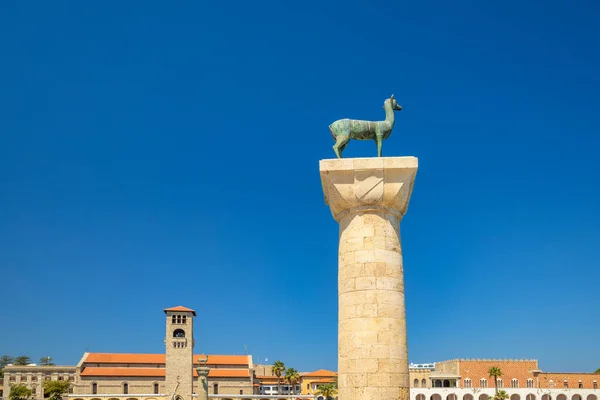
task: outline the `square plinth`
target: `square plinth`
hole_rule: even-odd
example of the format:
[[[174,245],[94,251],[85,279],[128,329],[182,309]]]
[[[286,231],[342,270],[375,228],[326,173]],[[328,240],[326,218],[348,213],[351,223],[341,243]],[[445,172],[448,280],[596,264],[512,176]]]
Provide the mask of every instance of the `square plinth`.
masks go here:
[[[319,164],[321,180],[326,204],[328,204],[335,219],[339,221],[340,217],[349,210],[364,207],[383,207],[402,216],[406,213],[418,167],[418,158],[410,156],[403,157],[350,158],[346,159],[331,159],[321,160]]]

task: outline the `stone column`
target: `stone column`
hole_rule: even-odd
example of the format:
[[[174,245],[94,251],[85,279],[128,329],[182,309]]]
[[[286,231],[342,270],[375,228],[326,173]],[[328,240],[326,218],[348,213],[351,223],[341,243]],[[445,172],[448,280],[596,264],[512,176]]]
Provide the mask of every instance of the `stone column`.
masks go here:
[[[200,366],[196,368],[198,375],[198,387],[197,400],[208,400],[208,375],[211,368],[204,366]]]
[[[413,157],[393,157],[320,160],[320,173],[326,203],[330,206],[334,219],[340,224],[338,263],[338,290],[339,294],[338,325],[338,391],[340,400],[409,400],[409,380],[402,255],[399,226],[400,221],[407,210],[418,166],[418,160]]]

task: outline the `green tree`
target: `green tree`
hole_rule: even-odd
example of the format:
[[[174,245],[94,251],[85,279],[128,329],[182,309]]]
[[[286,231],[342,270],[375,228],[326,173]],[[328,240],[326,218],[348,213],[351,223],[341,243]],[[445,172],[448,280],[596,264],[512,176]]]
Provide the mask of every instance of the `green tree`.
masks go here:
[[[500,368],[492,366],[488,371],[488,373],[490,378],[494,377],[495,387],[495,392],[497,396],[498,394],[498,378],[502,376],[502,372]]]
[[[7,355],[4,355],[0,357],[0,377],[1,379],[4,375],[4,367],[13,362],[13,358],[12,357]]]
[[[288,383],[292,386],[292,394],[296,394],[295,389],[296,384],[300,379],[300,375],[296,369],[292,368],[287,368],[285,371],[285,378]]]
[[[329,383],[322,385],[318,385],[316,394],[324,396],[327,400],[329,400],[333,399],[333,397],[337,395],[337,385],[334,383]]]
[[[278,379],[278,394],[281,395],[281,390],[280,379],[282,375],[286,369],[285,364],[281,361],[275,361],[272,367],[272,372]]]
[[[9,364],[11,364],[13,361],[13,357],[6,355],[4,355],[0,357],[0,368],[2,368]]]
[[[16,365],[23,366],[27,365],[31,363],[31,360],[29,356],[19,356],[14,359],[14,364]]]
[[[44,381],[43,385],[44,393],[44,397],[50,400],[61,400],[64,394],[68,393],[70,386],[70,381],[55,381],[51,380],[49,381]]]
[[[10,392],[9,399],[12,400],[27,400],[27,399],[31,398],[32,394],[33,394],[32,390],[21,384],[11,384],[10,387]]]
[[[597,374],[600,374],[600,368],[598,369],[593,373]]]
[[[49,356],[44,356],[46,357],[41,357],[39,361],[40,365],[46,366],[50,366],[55,365],[52,361],[52,358]]]
[[[509,399],[509,396],[507,392],[503,390],[499,390],[494,396],[493,399],[496,400],[505,400]]]

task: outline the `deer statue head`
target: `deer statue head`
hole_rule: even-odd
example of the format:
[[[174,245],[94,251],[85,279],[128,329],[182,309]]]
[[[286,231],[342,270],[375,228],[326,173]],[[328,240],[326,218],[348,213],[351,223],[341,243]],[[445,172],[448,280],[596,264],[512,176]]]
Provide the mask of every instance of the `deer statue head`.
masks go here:
[[[393,110],[401,111],[402,110],[402,106],[398,104],[394,98],[394,97],[393,93],[390,98],[385,100],[384,104],[384,108],[385,108],[385,104],[389,102]]]

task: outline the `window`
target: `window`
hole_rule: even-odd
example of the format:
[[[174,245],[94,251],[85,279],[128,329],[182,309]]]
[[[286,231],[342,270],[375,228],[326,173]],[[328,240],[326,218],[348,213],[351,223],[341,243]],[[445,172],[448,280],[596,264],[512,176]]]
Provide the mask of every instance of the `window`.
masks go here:
[[[516,378],[512,378],[514,379],[511,379],[511,388],[518,388],[518,380]]]
[[[74,381],[74,376],[73,375],[69,375],[68,381],[69,380],[70,381]]]
[[[421,383],[421,387],[425,388],[427,385],[427,383],[425,379],[422,379]]]
[[[239,393],[241,395],[243,395],[243,390],[240,390]],[[184,318],[185,318],[185,317],[184,316]]]
[[[594,389],[598,389],[598,384],[596,380],[594,380],[593,383],[593,387]]]
[[[176,322],[176,317],[174,314],[172,317],[172,324],[175,324]]]
[[[480,381],[480,387],[483,388],[487,388],[487,379],[483,378],[481,378]]]
[[[568,388],[569,387],[568,383],[569,382],[565,379],[563,383],[564,383],[564,388]]]
[[[188,318],[184,315],[183,317],[182,315],[182,323],[185,324],[186,324],[186,319]]]
[[[58,380],[61,381],[64,379],[63,376],[58,376]]]
[[[527,388],[532,388],[534,387],[534,383],[533,379],[529,378],[528,377],[526,384]]]
[[[415,379],[413,385],[414,387],[418,388],[419,386],[419,380],[417,379]]]
[[[470,388],[472,387],[472,383],[470,378],[465,378],[463,384],[464,388]]]
[[[128,383],[124,383],[123,386],[123,394],[128,394]]]
[[[173,337],[180,338],[185,338],[185,331],[181,329],[176,329],[173,333]]]
[[[308,391],[310,389],[310,385],[311,384],[307,383],[306,388]]]
[[[496,382],[496,387],[501,388],[505,387],[503,385],[503,380],[500,378],[498,378]]]
[[[177,315],[177,323],[180,324],[181,322],[181,315]]]
[[[581,380],[579,380],[578,385],[579,388],[583,388],[583,384]]]
[[[34,396],[37,392],[37,388],[34,386],[32,389],[32,394],[34,394]]]
[[[32,381],[35,382],[39,381],[38,380],[38,379],[37,375],[33,375],[32,377]]]
[[[154,394],[159,394],[159,385],[158,383],[154,383],[153,387],[154,389]]]
[[[213,386],[213,394],[218,394],[218,384],[215,383]]]
[[[97,383],[92,383],[92,394],[97,394]]]

